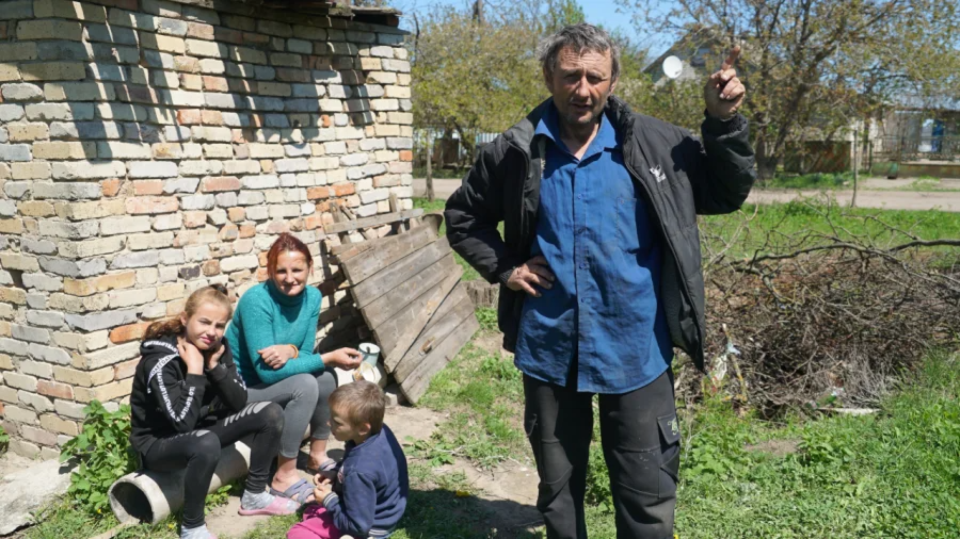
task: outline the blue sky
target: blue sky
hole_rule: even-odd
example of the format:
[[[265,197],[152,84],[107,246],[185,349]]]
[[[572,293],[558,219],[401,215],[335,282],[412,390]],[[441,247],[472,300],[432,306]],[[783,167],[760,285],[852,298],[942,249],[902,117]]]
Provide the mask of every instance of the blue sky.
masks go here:
[[[668,48],[671,43],[669,38],[659,34],[638,35],[631,23],[631,15],[617,12],[618,7],[615,0],[577,0],[584,12],[588,22],[602,25],[609,30],[618,29],[630,37],[636,42],[647,45],[651,47],[650,52],[654,58]],[[435,4],[461,6],[473,3],[468,0],[390,0],[390,4],[404,12],[421,11]]]

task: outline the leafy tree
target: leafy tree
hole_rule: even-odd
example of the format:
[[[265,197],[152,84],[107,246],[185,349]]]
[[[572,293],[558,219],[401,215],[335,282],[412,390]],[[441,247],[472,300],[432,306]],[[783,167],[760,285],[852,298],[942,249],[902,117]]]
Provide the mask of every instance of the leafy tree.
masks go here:
[[[617,0],[621,5],[633,13],[637,27],[665,31],[680,37],[710,32],[725,46],[742,41],[744,49],[740,70],[749,92],[743,109],[750,119],[761,177],[770,178],[790,144],[812,132],[822,136],[845,130],[853,119],[861,119],[903,93],[926,95],[958,95],[957,70],[960,64],[956,38],[960,23],[958,0],[691,0],[675,0],[667,4],[652,0]]]

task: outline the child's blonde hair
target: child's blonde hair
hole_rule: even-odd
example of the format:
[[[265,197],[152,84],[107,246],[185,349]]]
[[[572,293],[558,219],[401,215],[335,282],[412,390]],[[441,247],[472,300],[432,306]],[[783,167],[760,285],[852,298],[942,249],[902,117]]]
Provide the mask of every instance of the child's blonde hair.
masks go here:
[[[228,319],[233,315],[232,303],[227,294],[226,288],[222,285],[211,285],[195,291],[189,296],[185,304],[183,312],[188,318],[193,316],[202,304],[214,303],[226,309],[228,313]],[[168,335],[180,335],[184,330],[180,314],[170,318],[153,323],[147,329],[144,335],[145,340],[153,339]]]
[[[337,388],[329,397],[329,405],[331,410],[343,412],[350,424],[355,427],[366,423],[370,425],[370,434],[378,434],[382,428],[386,404],[386,398],[382,390],[377,384],[364,380],[359,380]]]

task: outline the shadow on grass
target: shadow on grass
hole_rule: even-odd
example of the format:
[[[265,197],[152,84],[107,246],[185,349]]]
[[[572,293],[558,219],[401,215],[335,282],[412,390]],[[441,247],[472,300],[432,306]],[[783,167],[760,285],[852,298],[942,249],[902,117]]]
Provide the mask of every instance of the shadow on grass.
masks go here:
[[[429,490],[410,490],[407,509],[397,534],[392,537],[399,539],[442,539],[476,539],[492,537],[503,538],[532,539],[542,537],[539,533],[531,529],[542,525],[542,517],[535,507],[508,500],[484,500],[472,495],[465,495],[457,491],[436,488]]]

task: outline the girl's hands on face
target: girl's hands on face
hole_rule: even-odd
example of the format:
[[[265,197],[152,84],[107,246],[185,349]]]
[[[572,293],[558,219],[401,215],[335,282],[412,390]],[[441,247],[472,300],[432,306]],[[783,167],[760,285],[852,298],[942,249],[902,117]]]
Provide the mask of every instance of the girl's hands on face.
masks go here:
[[[204,358],[202,353],[198,348],[183,337],[179,337],[177,346],[178,352],[181,358],[187,366],[188,373],[193,374],[203,374],[204,362]]]

